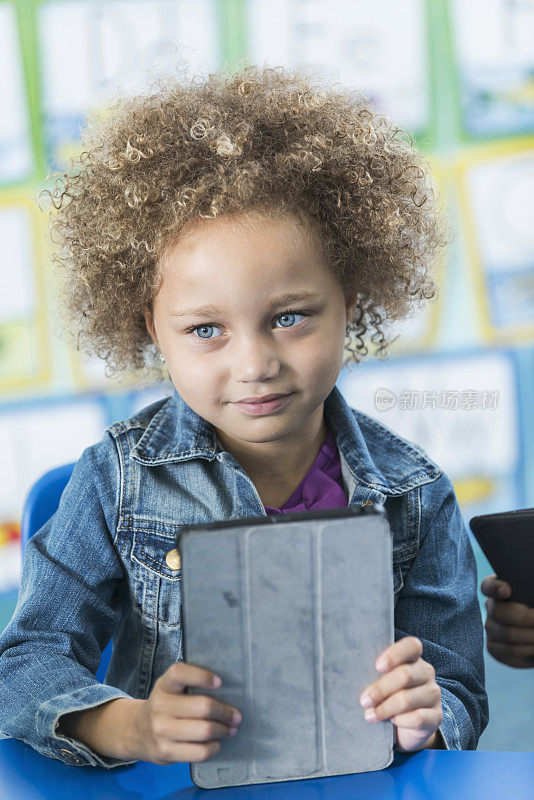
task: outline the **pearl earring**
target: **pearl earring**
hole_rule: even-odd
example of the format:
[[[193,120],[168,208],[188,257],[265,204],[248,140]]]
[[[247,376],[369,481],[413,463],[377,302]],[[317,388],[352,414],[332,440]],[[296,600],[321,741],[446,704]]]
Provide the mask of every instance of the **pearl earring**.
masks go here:
[[[165,360],[165,358],[161,352],[159,354],[159,358],[162,363],[166,363]]]

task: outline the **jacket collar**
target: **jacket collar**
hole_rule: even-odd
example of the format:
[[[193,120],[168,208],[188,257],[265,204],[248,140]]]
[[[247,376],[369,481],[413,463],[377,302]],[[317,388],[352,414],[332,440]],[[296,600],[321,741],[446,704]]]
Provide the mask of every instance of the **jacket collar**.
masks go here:
[[[333,433],[342,457],[345,479],[347,467],[356,483],[367,489],[367,496],[372,500],[380,500],[381,495],[400,495],[419,485],[431,482],[442,474],[442,470],[413,444],[394,433],[376,420],[349,406],[336,385],[325,400],[325,413],[327,424]],[[181,462],[197,458],[225,460],[234,458],[219,448],[214,426],[191,409],[174,388],[172,395],[160,407],[151,419],[139,440],[130,453],[130,457],[147,466]]]

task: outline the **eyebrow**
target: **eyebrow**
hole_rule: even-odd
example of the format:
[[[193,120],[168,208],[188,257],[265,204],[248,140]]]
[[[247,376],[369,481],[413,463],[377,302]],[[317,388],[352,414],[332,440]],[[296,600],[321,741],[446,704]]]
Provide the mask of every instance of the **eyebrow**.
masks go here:
[[[316,293],[303,291],[303,292],[281,295],[270,299],[269,303],[272,307],[281,305],[285,303],[293,303],[317,299],[320,296]],[[206,305],[198,307],[192,307],[186,308],[178,312],[172,312],[171,316],[179,317],[180,316],[202,316],[221,313],[219,309],[212,305]]]

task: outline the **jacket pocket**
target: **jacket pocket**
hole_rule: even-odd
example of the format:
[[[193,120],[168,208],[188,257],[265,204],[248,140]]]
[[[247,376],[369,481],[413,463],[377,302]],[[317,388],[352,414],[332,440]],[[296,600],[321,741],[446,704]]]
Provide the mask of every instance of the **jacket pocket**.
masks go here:
[[[169,531],[158,524],[152,528],[135,528],[133,532],[132,555],[134,583],[133,589],[140,611],[146,618],[162,622],[171,627],[181,626],[181,566],[176,544],[176,535],[174,531]]]

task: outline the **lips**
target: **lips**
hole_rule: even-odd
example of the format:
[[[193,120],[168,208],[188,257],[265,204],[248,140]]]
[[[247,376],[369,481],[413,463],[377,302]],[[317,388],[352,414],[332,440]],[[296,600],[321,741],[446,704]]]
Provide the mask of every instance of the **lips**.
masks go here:
[[[280,397],[287,396],[285,395],[289,393],[277,393],[273,394],[269,394],[264,396],[258,397],[253,397],[245,398],[239,401],[234,401],[241,403],[248,403],[253,404],[267,402],[276,399]]]
[[[272,399],[264,400],[263,398],[253,397],[246,401],[242,400],[234,403],[240,413],[248,416],[259,417],[273,414],[286,406],[291,399],[293,393],[289,393],[264,396]]]

